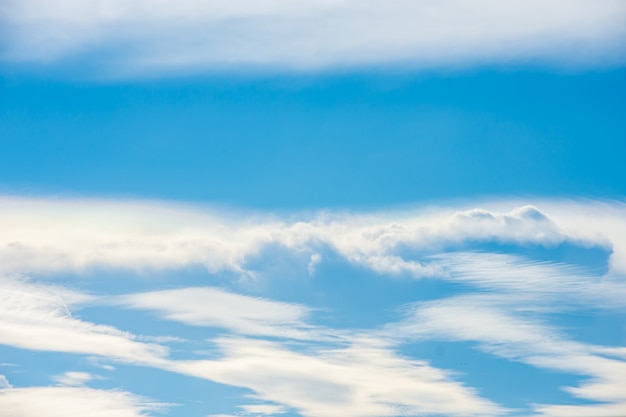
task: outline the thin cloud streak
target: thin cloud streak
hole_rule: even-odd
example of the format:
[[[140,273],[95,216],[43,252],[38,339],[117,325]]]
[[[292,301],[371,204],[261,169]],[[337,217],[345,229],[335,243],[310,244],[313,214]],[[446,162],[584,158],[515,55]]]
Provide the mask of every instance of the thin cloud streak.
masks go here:
[[[152,311],[160,317],[194,326],[223,328],[238,334],[296,339],[326,338],[313,326],[306,324],[304,320],[311,310],[306,306],[267,300],[232,293],[219,288],[205,287],[190,287],[178,289],[133,294],[110,298],[111,303],[133,309]]]
[[[493,253],[459,252],[433,256],[446,266],[447,280],[469,284],[480,290],[497,294],[499,299],[511,301],[511,307],[517,306],[521,309],[536,309],[542,311],[566,311],[579,308],[585,308],[597,310],[626,310],[626,288],[623,277],[611,279],[595,275],[581,267],[552,262],[531,260],[521,256]]]

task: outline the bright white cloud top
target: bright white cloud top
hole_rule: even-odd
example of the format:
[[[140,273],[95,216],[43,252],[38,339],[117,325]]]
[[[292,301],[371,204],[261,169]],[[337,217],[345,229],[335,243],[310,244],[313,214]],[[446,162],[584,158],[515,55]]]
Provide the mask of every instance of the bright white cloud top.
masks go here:
[[[7,366],[0,380],[0,416],[35,416],[50,408],[63,415],[119,417],[149,415],[185,406],[165,398],[144,399],[145,395],[116,390],[127,366],[141,372],[158,372],[247,390],[248,397],[211,415],[299,415],[304,417],[409,415],[476,416],[623,416],[626,411],[626,347],[582,336],[588,328],[567,318],[590,311],[614,321],[626,312],[626,204],[612,201],[544,200],[528,201],[485,201],[455,206],[368,212],[338,212],[266,214],[155,202],[4,197],[0,206],[0,287],[0,343],[6,347],[7,365],[15,352],[29,351],[82,358],[81,369],[59,369],[38,387],[18,385],[20,373]],[[514,406],[503,404],[463,366],[441,363],[421,349],[435,342],[439,353],[460,346],[492,360],[527,367],[534,372],[575,376],[552,389],[564,389],[566,403],[529,402]],[[354,290],[372,280],[385,279],[388,286],[414,284],[408,297],[393,299],[384,311],[357,310],[357,317],[376,316],[374,322],[331,318],[358,297],[349,290],[339,304],[331,304],[327,294],[316,299],[315,288],[328,280],[343,280]],[[312,288],[307,299],[291,299],[279,289],[293,281]],[[437,282],[450,287],[438,294],[419,286]],[[362,302],[371,304],[384,295],[370,292]],[[111,291],[106,282],[133,281]],[[184,276],[195,269],[193,279]]]
[[[132,75],[152,73],[212,71],[233,68],[258,68],[286,70],[308,70],[387,65],[417,67],[464,66],[468,64],[535,60],[563,64],[589,64],[623,62],[626,33],[626,6],[621,0],[520,0],[506,1],[484,0],[470,2],[458,0],[433,1],[279,0],[255,0],[217,1],[181,0],[176,2],[137,0],[58,0],[53,2],[37,0],[6,0],[0,10],[0,21],[3,27],[2,58],[6,61],[46,63],[88,59],[95,62],[94,67],[111,75]]]

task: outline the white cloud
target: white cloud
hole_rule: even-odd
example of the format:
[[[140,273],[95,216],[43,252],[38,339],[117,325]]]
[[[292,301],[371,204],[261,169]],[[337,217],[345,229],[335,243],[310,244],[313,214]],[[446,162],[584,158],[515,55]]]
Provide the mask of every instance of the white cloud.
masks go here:
[[[510,360],[519,361],[540,368],[589,377],[580,386],[564,388],[570,395],[602,403],[596,407],[586,407],[538,406],[537,410],[547,416],[585,415],[583,410],[587,410],[591,416],[601,411],[618,410],[625,411],[626,399],[626,361],[604,356],[604,348],[570,340],[562,333],[543,323],[539,316],[531,314],[526,310],[519,311],[514,299],[507,297],[476,295],[466,295],[418,304],[404,322],[387,326],[391,335],[400,339],[425,340],[469,341],[478,342],[481,350]]]
[[[307,267],[307,270],[310,276],[314,276],[316,271],[317,265],[322,262],[322,257],[319,253],[315,253],[311,255],[309,263]]]
[[[520,256],[491,253],[458,252],[435,256],[445,267],[447,274],[445,279],[473,285],[482,290],[487,290],[498,294],[499,299],[513,301],[512,305],[521,308],[535,308],[545,310],[561,311],[582,306],[589,308],[626,310],[626,288],[622,280],[603,279],[588,272],[582,267],[575,267],[570,265],[544,261],[534,261]]]
[[[482,399],[472,390],[454,381],[449,375],[422,362],[396,356],[391,345],[371,331],[340,330],[306,324],[308,309],[302,306],[238,295],[215,288],[201,287],[133,294],[113,298],[113,302],[133,308],[152,310],[161,317],[196,326],[221,327],[235,334],[279,338],[283,341],[269,342],[261,339],[223,337],[213,340],[223,357],[214,360],[172,361],[162,367],[168,370],[250,389],[261,399],[287,405],[305,416],[318,417],[338,415],[361,417],[398,414],[417,415],[423,413],[476,416],[489,415],[501,410],[494,404]],[[278,405],[241,406],[247,413],[276,414],[285,408]],[[451,398],[455,405],[448,404]]]
[[[339,415],[347,417],[377,417],[383,415],[408,415],[493,416],[505,411],[488,400],[480,398],[474,391],[453,380],[448,374],[423,362],[397,356],[382,340],[356,336],[352,345],[345,348],[331,348],[320,346],[310,346],[305,349],[310,353],[295,352],[282,344],[254,339],[224,338],[215,340],[224,356],[220,359],[179,362],[171,365],[179,372],[223,383],[252,389],[256,396],[264,400],[287,405],[306,417],[333,417]]]
[[[626,205],[619,203],[600,205],[573,202],[551,203],[545,214],[530,206],[521,206],[513,211],[433,209],[428,211],[396,211],[364,214],[352,213],[320,213],[313,216],[281,220],[269,215],[242,213],[231,215],[199,207],[189,207],[160,203],[120,201],[31,199],[6,197],[0,200],[0,228],[4,231],[0,237],[0,265],[5,272],[32,273],[80,272],[95,268],[127,268],[137,270],[163,269],[202,265],[212,272],[228,270],[253,276],[245,264],[264,250],[278,245],[296,253],[308,253],[311,257],[326,247],[336,252],[350,262],[362,265],[380,273],[394,275],[408,274],[417,277],[444,275],[441,265],[427,256],[467,243],[488,242],[552,246],[568,241],[587,246],[599,245],[613,250],[611,265],[619,273],[626,264],[626,243],[621,234],[626,228]],[[588,223],[591,207],[597,219],[591,222],[599,227],[593,234],[591,226],[575,227],[575,222]],[[420,254],[421,259],[402,258],[402,249]],[[560,226],[561,215],[566,221],[566,229]]]
[[[82,271],[92,268],[127,268],[139,270],[145,269],[150,270],[202,265],[213,272],[226,269],[241,271],[244,257],[256,253],[264,242],[273,241],[272,233],[282,230],[281,224],[268,219],[258,224],[251,220],[239,219],[237,223],[224,214],[165,204],[110,201],[60,200],[7,198],[2,200],[0,222],[3,232],[0,238],[0,257],[2,268],[7,272],[30,273],[43,272]]]
[[[283,414],[287,412],[287,409],[284,407],[279,405],[265,404],[256,404],[254,405],[243,405],[238,407],[242,409],[247,413],[267,415]]]
[[[0,390],[3,389],[12,388],[12,386],[4,375],[0,375]]]
[[[32,284],[21,280],[0,277],[0,343],[24,349],[52,351],[96,355],[131,363],[146,364],[159,363],[167,353],[166,349],[157,345],[137,342],[132,335],[109,326],[99,325],[73,318],[67,305],[73,300],[84,301],[87,297],[79,293],[70,291],[57,286]]]
[[[44,416],[49,417],[142,417],[149,416],[146,412],[159,409],[164,406],[123,391],[106,391],[87,388],[65,387],[33,387],[29,388],[11,388],[0,391],[0,417],[40,417]]]
[[[6,0],[0,10],[0,21],[5,29],[4,60],[47,62],[64,59],[83,54],[102,55],[100,63],[118,64],[108,71],[127,73],[215,70],[231,67],[257,67],[289,69],[311,69],[398,63],[419,67],[534,59],[572,62],[623,59],[626,9],[621,0],[553,0],[548,2],[537,0],[480,0],[469,3],[461,0],[422,1],[396,0],[381,2],[370,0],[238,0],[227,2],[192,0],[177,1],[117,0],[101,1],[59,0],[52,3],[42,0]]]
[[[90,381],[96,379],[101,379],[101,377],[92,375],[92,374],[85,372],[80,372],[73,371],[69,372],[66,372],[53,378],[57,384],[62,386],[77,387],[81,387],[86,385]]]
[[[626,402],[615,404],[574,405],[560,406],[543,406],[537,407],[538,416],[547,417],[623,417],[626,413]]]
[[[195,326],[217,327],[227,329],[233,332],[247,335],[270,336],[275,336],[299,339],[307,339],[320,336],[314,328],[303,321],[309,312],[307,307],[300,305],[267,300],[233,293],[218,288],[204,287],[189,287],[181,289],[132,294],[113,298],[111,302],[135,309],[143,309],[153,311],[163,318],[176,321]]]
[[[556,218],[563,233],[581,241],[593,241],[600,242],[604,240],[612,249],[609,266],[613,273],[626,276],[626,202],[585,201],[574,204],[566,201],[548,201],[539,203]]]

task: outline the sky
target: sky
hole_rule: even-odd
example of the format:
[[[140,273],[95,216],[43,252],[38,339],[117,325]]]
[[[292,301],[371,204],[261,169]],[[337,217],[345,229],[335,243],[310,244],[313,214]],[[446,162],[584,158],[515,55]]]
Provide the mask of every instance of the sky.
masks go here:
[[[0,4],[0,417],[340,417],[626,417],[626,86],[626,3],[620,0],[407,1],[335,0],[177,0],[3,0]]]

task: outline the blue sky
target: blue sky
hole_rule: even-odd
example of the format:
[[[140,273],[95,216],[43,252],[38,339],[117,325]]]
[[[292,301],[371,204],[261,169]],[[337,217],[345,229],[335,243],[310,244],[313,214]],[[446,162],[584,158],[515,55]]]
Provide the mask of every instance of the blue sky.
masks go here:
[[[0,9],[0,315],[0,417],[81,416],[91,417],[400,416],[624,417],[626,406],[626,174],[622,162],[626,149],[626,7],[619,1],[437,2],[331,0],[202,2],[76,1],[7,0]]]

